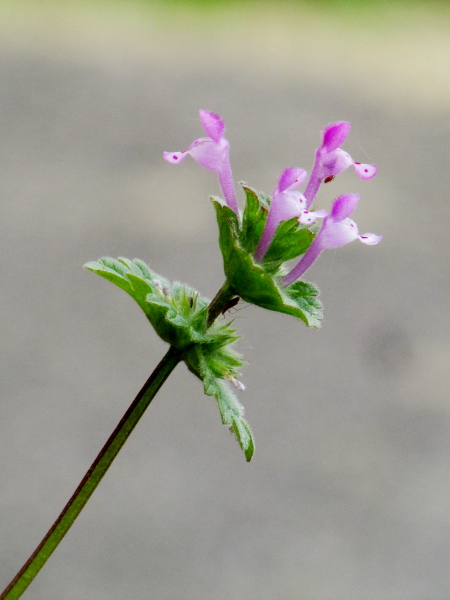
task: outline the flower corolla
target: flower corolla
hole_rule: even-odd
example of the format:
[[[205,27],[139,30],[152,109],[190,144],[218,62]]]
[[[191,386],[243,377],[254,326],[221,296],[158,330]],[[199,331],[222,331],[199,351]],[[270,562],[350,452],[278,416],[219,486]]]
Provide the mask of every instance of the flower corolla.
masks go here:
[[[363,243],[369,245],[374,245],[381,241],[382,237],[371,233],[359,234],[356,223],[349,217],[355,209],[359,200],[359,194],[347,194],[336,198],[331,209],[331,213],[326,215],[321,228],[311,245],[294,268],[281,280],[281,283],[286,286],[291,284],[302,276],[305,272],[313,263],[324,249],[338,248],[358,239]]]
[[[323,136],[322,145],[317,149],[315,163],[305,192],[305,196],[307,203],[306,208],[309,208],[313,201],[322,182],[327,182],[332,180],[337,175],[352,165],[360,178],[365,179],[369,179],[375,176],[378,168],[374,165],[355,162],[349,154],[339,147],[347,139],[350,129],[350,122],[337,122],[329,125],[324,129]]]
[[[303,169],[295,167],[291,167],[284,170],[279,179],[277,188],[273,191],[268,216],[262,236],[254,255],[257,260],[261,260],[267,252],[278,226],[280,222],[296,217],[300,219],[305,210],[306,204],[306,198],[296,188],[300,186],[306,178],[307,172]]]
[[[219,180],[227,205],[238,215],[238,208],[229,158],[229,143],[223,136],[225,128],[223,120],[216,113],[200,110],[199,113],[201,123],[208,137],[197,138],[189,147],[188,151],[170,152],[164,152],[164,159],[170,163],[175,164],[183,162],[188,154],[197,162],[208,170],[212,170],[218,174]]]
[[[306,180],[307,174],[304,169],[297,167],[289,167],[283,171],[273,192],[263,232],[257,244],[254,257],[257,262],[262,262],[270,247],[280,223],[296,218],[299,224],[308,226],[323,218],[323,223],[311,244],[293,269],[280,280],[281,285],[288,286],[300,278],[319,256],[324,249],[341,247],[357,239],[368,245],[375,245],[383,238],[371,233],[360,235],[356,224],[350,217],[359,202],[359,195],[355,194],[342,195],[335,199],[330,213],[324,210],[310,210],[321,184],[332,180],[337,175],[352,166],[361,179],[370,179],[377,174],[377,166],[356,162],[341,146],[348,137],[350,130],[350,122],[336,122],[325,126],[322,135],[322,142],[316,152],[314,165],[303,195],[297,188]],[[201,123],[208,137],[202,137],[195,140],[186,151],[174,152],[164,152],[164,159],[173,165],[183,162],[188,154],[202,166],[217,173],[226,203],[235,212],[239,220],[239,211],[237,203],[229,158],[229,142],[224,138],[225,126],[223,121],[217,113],[200,110],[199,114]]]

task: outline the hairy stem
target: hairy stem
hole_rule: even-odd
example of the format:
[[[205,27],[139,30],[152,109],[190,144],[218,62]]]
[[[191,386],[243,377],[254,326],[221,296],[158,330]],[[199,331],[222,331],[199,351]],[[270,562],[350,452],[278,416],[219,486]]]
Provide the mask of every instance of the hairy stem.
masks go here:
[[[208,311],[207,328],[209,328],[215,320],[221,313],[225,311],[229,302],[232,298],[236,296],[233,290],[230,286],[226,280],[223,285],[211,302],[209,306]]]
[[[0,600],[16,600],[20,598],[61,541],[76,519],[105,474],[120,450],[158,391],[176,366],[182,359],[183,350],[177,349],[171,346],[140,391],[105,444],[68,502],[57,519],[39,545],[21,569],[0,596]],[[236,295],[226,281],[209,306],[207,325],[208,329],[226,307],[231,298]]]
[[[109,438],[63,510],[42,541],[19,572],[0,596],[0,600],[15,600],[19,598],[30,584],[56,548],[75,520],[100,482],[116,456],[160,388],[182,358],[182,351],[171,347],[157,366]]]

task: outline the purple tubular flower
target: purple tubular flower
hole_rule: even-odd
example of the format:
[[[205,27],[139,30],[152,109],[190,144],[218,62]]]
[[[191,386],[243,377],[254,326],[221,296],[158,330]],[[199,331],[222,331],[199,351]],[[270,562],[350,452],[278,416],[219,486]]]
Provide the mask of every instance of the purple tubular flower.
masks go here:
[[[324,129],[322,145],[317,149],[315,163],[305,193],[305,197],[307,201],[306,209],[310,206],[313,201],[322,182],[330,181],[337,175],[352,165],[358,175],[363,179],[369,179],[375,176],[377,172],[377,166],[355,162],[349,154],[339,147],[347,139],[350,129],[350,122],[337,122],[329,125]]]
[[[343,246],[357,239],[368,245],[374,245],[381,241],[382,237],[371,233],[367,233],[363,235],[359,235],[357,226],[355,222],[349,218],[350,214],[355,210],[359,200],[359,195],[355,194],[341,195],[334,201],[331,212],[325,217],[321,228],[311,245],[294,268],[281,280],[282,285],[286,286],[291,284],[302,276],[318,257],[323,250],[327,248],[335,248]]]
[[[273,191],[268,217],[263,233],[257,248],[254,254],[256,260],[259,261],[264,257],[271,243],[277,228],[281,221],[288,220],[296,217],[300,218],[305,210],[306,202],[305,198],[296,188],[303,183],[307,174],[305,170],[295,167],[291,167],[284,170],[279,179],[278,187]]]
[[[219,180],[227,205],[237,214],[239,214],[235,193],[234,186],[229,158],[229,143],[223,136],[225,128],[224,124],[219,115],[208,111],[200,110],[199,113],[201,123],[208,137],[199,138],[192,143],[187,151],[181,152],[164,152],[164,156],[165,160],[173,164],[183,162],[189,153],[194,160],[207,169],[214,171],[218,174]]]

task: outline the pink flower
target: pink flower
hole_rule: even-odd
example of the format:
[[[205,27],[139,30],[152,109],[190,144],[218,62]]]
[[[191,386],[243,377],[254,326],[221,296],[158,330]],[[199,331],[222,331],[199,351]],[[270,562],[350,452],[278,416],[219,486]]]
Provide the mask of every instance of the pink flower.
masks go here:
[[[315,163],[305,192],[305,196],[307,203],[306,208],[309,208],[316,195],[321,183],[330,181],[337,175],[352,165],[358,175],[363,179],[369,179],[375,176],[377,172],[377,166],[355,162],[350,155],[339,147],[346,139],[350,130],[350,122],[337,122],[329,125],[324,129],[322,145],[317,149]]]
[[[306,199],[296,188],[301,185],[306,178],[307,172],[300,168],[292,167],[284,170],[279,179],[278,187],[273,191],[268,217],[262,236],[254,255],[256,260],[260,261],[266,253],[271,243],[277,228],[280,222],[296,217],[300,218],[305,210]]]
[[[221,187],[226,201],[229,207],[238,215],[238,210],[229,158],[229,143],[223,136],[225,128],[224,124],[219,115],[208,111],[200,110],[199,113],[201,123],[208,137],[199,138],[192,143],[187,151],[182,152],[164,152],[164,156],[165,160],[173,164],[182,163],[189,153],[194,160],[207,169],[214,171],[218,174]]]
[[[359,235],[358,229],[356,223],[352,220],[349,217],[356,207],[359,200],[359,195],[355,194],[341,195],[334,201],[331,212],[325,216],[322,226],[311,245],[294,268],[280,281],[285,286],[291,284],[302,276],[318,257],[324,249],[341,247],[357,239],[363,243],[369,245],[374,245],[381,241],[382,237],[371,233],[367,233],[363,235]]]

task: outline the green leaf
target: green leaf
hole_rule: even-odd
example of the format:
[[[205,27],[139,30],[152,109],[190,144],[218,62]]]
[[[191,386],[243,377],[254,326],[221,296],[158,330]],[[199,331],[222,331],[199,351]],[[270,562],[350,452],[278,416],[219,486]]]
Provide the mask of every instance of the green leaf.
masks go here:
[[[220,198],[211,197],[211,200],[216,210],[216,215],[219,227],[219,245],[224,259],[230,254],[237,239],[239,228],[235,213],[226,205],[223,202]]]
[[[137,259],[132,261],[126,258],[114,259],[108,257],[85,264],[87,268],[123,289],[138,303],[159,336],[165,341],[179,349],[183,349],[189,345],[201,341],[209,341],[209,337],[204,338],[204,334],[206,319],[206,311],[209,301],[199,296],[198,292],[188,286],[175,282],[171,285],[169,281],[154,272],[141,261]]]
[[[244,452],[247,462],[251,460],[254,453],[254,439],[250,428],[243,416],[243,408],[236,397],[223,380],[217,380],[218,393],[214,394],[217,400],[223,424],[229,425],[230,429],[235,436],[241,447]]]
[[[241,418],[237,419],[233,418],[233,421],[230,427],[230,429],[235,435],[241,447],[245,454],[247,462],[250,462],[254,454],[255,446],[252,432],[248,424],[245,419]]]
[[[304,254],[314,239],[314,236],[309,229],[305,228],[299,229],[298,219],[294,218],[289,220],[280,222],[272,241],[262,261],[265,269],[272,273],[276,273],[283,262],[287,261],[300,255]]]
[[[241,367],[245,364],[242,356],[232,348],[232,344],[239,338],[231,327],[229,322],[223,325],[217,326],[213,325],[198,343],[186,349],[185,353],[183,357],[188,367],[199,377],[203,380],[207,369],[214,377],[235,376],[239,374]]]
[[[254,442],[251,430],[243,416],[244,410],[237,398],[223,378],[226,371],[226,365],[223,365],[223,370],[218,369],[217,358],[216,353],[213,360],[209,349],[203,345],[196,345],[185,352],[185,360],[188,367],[194,373],[203,381],[205,394],[216,398],[221,416],[222,423],[228,425],[231,431],[235,434],[236,438],[245,454],[247,461],[250,461],[254,452]]]
[[[226,204],[225,200],[218,196],[210,196],[210,199],[214,206],[220,206],[223,210],[223,218],[228,221],[228,226],[232,228],[235,232],[239,232],[239,221],[238,217],[234,211]]]
[[[320,328],[323,317],[322,308],[322,304],[317,298],[319,291],[312,283],[301,281],[296,281],[284,290],[287,296],[294,301],[302,312],[306,320],[307,325],[316,328]]]
[[[252,255],[241,246],[238,232],[236,230],[236,222],[231,215],[233,211],[223,204],[213,200],[216,211],[219,228],[219,243],[223,257],[225,274],[229,285],[235,294],[245,301],[267,309],[292,315],[300,319],[309,326],[319,327],[322,319],[321,305],[317,298],[318,290],[311,284],[297,282],[288,288],[280,288],[278,277],[274,277],[270,269],[265,268],[264,264],[255,264]],[[295,234],[295,239],[300,239],[306,248],[312,238],[312,234],[306,230],[298,230]],[[293,224],[288,221],[281,225],[288,228]]]
[[[240,234],[240,241],[243,248],[250,253],[254,253],[257,247],[263,232],[267,220],[270,201],[262,195],[258,195],[255,191],[243,184],[243,188],[246,195],[246,203],[243,216],[242,228]]]
[[[230,323],[215,323],[206,331],[207,308],[210,302],[201,296],[192,288],[176,281],[172,284],[152,271],[141,261],[136,260],[103,258],[98,261],[86,263],[87,268],[119,286],[132,296],[142,309],[157,333],[162,339],[178,349],[184,350],[183,359],[190,370],[203,381],[205,393],[213,396],[217,399],[223,423],[227,424],[235,435],[249,462],[253,454],[254,446],[251,430],[243,417],[243,408],[225,382],[223,378],[233,379],[239,372],[244,363],[242,357],[231,346],[237,337]],[[230,214],[225,211],[226,226],[234,232],[238,220]]]
[[[120,261],[105,256],[97,261],[92,261],[85,264],[84,266],[88,269],[113,283],[122,289],[131,294],[132,286],[126,275],[126,270]]]
[[[143,262],[136,259],[133,261],[124,258],[114,259],[105,257],[93,262],[86,263],[85,267],[113,283],[125,291],[137,302],[148,318],[150,318],[150,309],[146,299],[149,294],[159,293],[160,288],[167,284],[165,279],[150,271]],[[158,287],[154,284],[158,282]]]

